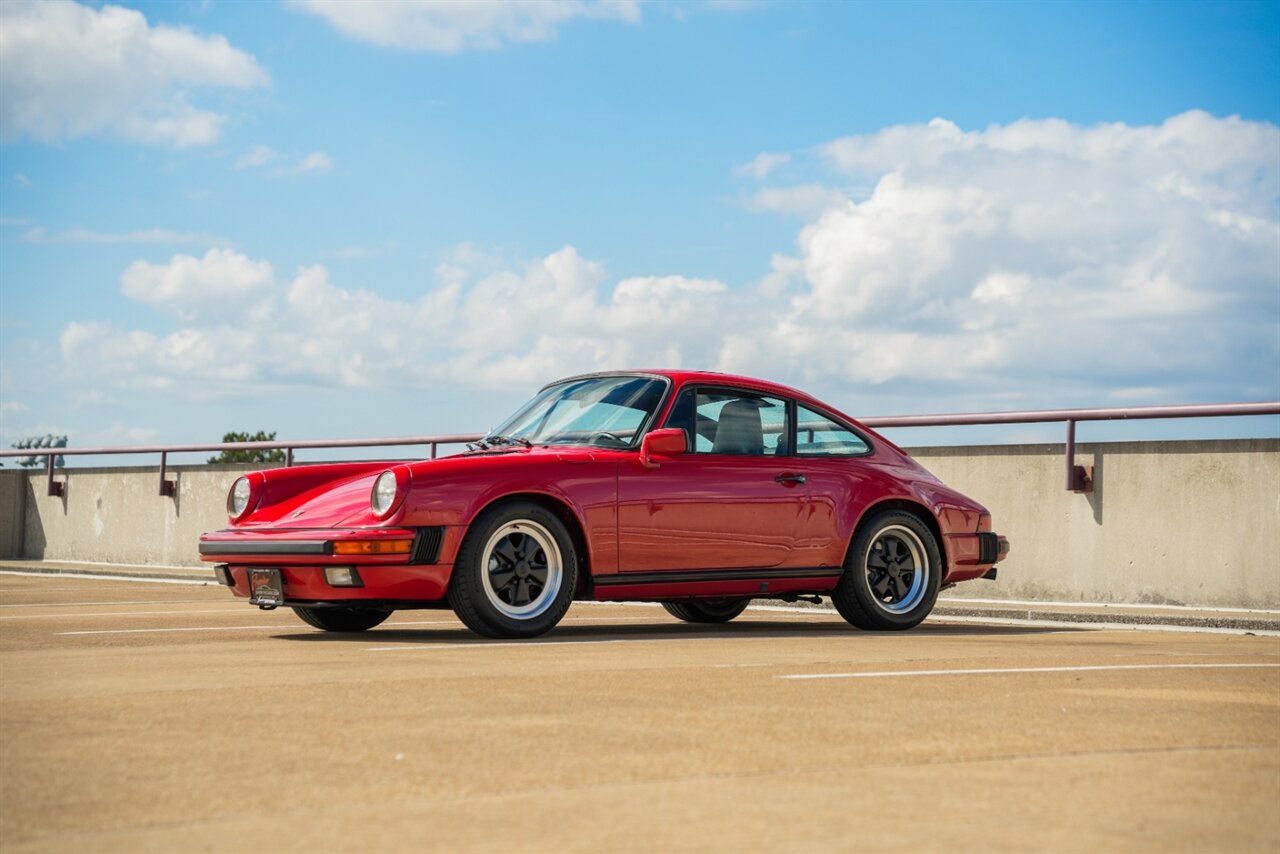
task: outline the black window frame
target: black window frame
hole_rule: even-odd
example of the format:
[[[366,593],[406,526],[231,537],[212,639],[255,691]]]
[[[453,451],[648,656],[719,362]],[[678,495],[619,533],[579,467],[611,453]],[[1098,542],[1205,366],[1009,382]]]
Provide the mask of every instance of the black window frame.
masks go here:
[[[676,417],[685,394],[692,394],[694,398],[693,412],[694,416],[693,436],[687,427],[676,427],[685,431],[687,449],[686,453],[701,457],[712,456],[738,459],[747,458],[775,459],[795,456],[797,402],[794,398],[763,390],[714,384],[686,384],[673,394],[671,407],[663,421],[662,428],[673,427],[671,420]],[[785,407],[784,430],[788,449],[786,454],[767,453],[759,454],[728,454],[709,451],[698,451],[696,447],[697,433],[696,421],[697,407],[697,396],[705,392],[713,392],[740,397],[769,398],[782,401]]]
[[[792,429],[794,434],[791,455],[803,459],[860,459],[874,454],[876,449],[871,439],[860,430],[843,419],[835,416],[823,407],[815,406],[808,402],[801,402],[792,400],[793,411]],[[798,448],[798,433],[799,429],[798,410],[801,406],[848,430],[862,440],[868,449],[861,453],[836,454],[824,453],[799,453]]]

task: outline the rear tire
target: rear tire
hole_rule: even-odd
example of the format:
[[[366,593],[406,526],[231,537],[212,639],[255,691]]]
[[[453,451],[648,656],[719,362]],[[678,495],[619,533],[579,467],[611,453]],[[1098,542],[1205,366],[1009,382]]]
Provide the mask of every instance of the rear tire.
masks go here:
[[[292,608],[298,617],[311,626],[327,631],[336,632],[358,632],[367,630],[380,624],[390,617],[391,612],[364,608],[333,607],[321,608],[296,607]]]
[[[457,555],[446,599],[461,621],[474,632],[491,638],[531,638],[545,633],[558,624],[570,606],[577,583],[578,559],[569,530],[553,511],[533,502],[513,502],[488,508],[472,522]]]
[[[710,599],[708,600],[695,600],[676,602],[661,602],[662,607],[670,614],[683,621],[693,623],[725,623],[732,620],[743,612],[749,603],[750,599]]]
[[[901,511],[885,511],[870,518],[858,529],[846,559],[844,572],[832,593],[832,599],[839,613],[852,625],[866,630],[905,630],[915,627],[925,619],[934,607],[944,567],[938,543],[927,525],[912,513]]]

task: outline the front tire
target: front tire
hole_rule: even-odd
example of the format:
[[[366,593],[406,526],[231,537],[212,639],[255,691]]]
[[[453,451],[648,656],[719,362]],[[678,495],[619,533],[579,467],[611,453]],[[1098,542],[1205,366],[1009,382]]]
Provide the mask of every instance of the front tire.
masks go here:
[[[846,560],[844,572],[832,593],[832,599],[839,613],[853,626],[868,630],[907,630],[920,624],[933,609],[940,585],[943,564],[938,543],[926,524],[914,514],[902,511],[885,511],[870,518],[858,529]]]
[[[474,632],[492,638],[531,638],[547,632],[561,620],[570,605],[577,584],[578,560],[570,533],[556,514],[543,506],[529,502],[514,502],[485,509],[472,523],[457,555],[447,597],[458,618]]]
[[[677,602],[661,602],[662,607],[671,615],[683,621],[693,623],[727,623],[742,613],[749,603],[750,599],[716,599],[714,600],[697,600]]]
[[[380,624],[390,617],[391,612],[364,608],[333,607],[323,608],[296,607],[292,608],[298,617],[313,627],[332,632],[358,632],[367,630]]]

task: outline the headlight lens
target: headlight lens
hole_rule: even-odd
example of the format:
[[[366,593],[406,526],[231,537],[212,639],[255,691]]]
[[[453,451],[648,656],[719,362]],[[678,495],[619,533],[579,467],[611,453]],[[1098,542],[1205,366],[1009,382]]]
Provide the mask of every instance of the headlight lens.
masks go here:
[[[381,516],[387,513],[391,508],[397,496],[398,488],[397,480],[394,472],[388,471],[380,475],[375,482],[371,498],[371,506],[374,514]]]
[[[248,478],[240,477],[233,485],[228,495],[227,506],[228,515],[233,519],[240,517],[248,506],[251,490]]]

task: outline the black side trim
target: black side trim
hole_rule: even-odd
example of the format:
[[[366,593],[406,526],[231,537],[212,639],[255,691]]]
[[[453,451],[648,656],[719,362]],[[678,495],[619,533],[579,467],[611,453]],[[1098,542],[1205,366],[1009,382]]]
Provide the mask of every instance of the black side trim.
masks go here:
[[[315,540],[301,541],[281,541],[248,541],[244,542],[216,541],[201,542],[198,547],[200,555],[331,555],[333,551],[332,542]]]
[[[411,564],[433,564],[437,563],[442,545],[444,533],[444,526],[418,528],[412,550]]]
[[[594,580],[598,586],[623,586],[670,583],[696,583],[700,582],[769,579],[822,577],[839,576],[843,571],[843,567],[803,567],[778,569],[702,569],[648,572],[625,572],[609,575],[596,576]]]
[[[997,534],[986,532],[981,532],[978,534],[979,544],[979,555],[978,564],[993,563],[999,559],[999,543]]]

